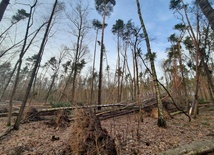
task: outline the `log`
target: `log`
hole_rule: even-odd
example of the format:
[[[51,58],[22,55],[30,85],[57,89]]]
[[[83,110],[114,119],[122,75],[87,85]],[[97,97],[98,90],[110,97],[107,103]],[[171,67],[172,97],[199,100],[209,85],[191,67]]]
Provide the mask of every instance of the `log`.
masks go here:
[[[41,109],[37,109],[39,114],[42,116],[54,115],[56,111],[63,110],[70,110],[86,108],[90,108],[105,107],[119,107],[119,109],[130,109],[130,108],[134,109],[139,108],[139,106],[137,102],[128,103],[128,104],[123,102],[123,103],[108,104],[100,105],[94,105],[78,106],[66,107],[50,108]],[[155,103],[155,98],[153,97],[151,98],[149,98],[141,101],[142,108],[148,107],[155,104],[156,102]],[[0,117],[7,117],[8,115],[8,113],[0,113]],[[18,111],[14,111],[12,114],[12,116],[16,116],[18,115]],[[127,113],[129,113],[128,111]]]
[[[205,141],[201,141],[193,142],[189,144],[183,145],[177,148],[168,150],[164,152],[156,154],[157,155],[202,155],[210,153],[214,153],[214,140],[209,140]]]

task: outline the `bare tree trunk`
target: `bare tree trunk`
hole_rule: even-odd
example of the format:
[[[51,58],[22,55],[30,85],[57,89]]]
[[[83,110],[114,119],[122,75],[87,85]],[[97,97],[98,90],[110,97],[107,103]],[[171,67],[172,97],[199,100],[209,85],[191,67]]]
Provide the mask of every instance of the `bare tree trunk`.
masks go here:
[[[62,93],[60,95],[58,102],[60,102],[64,96],[65,94],[65,92],[68,86],[70,81],[71,81],[71,79],[73,72],[73,68],[71,72],[69,75],[64,87]]]
[[[126,63],[127,55],[127,44],[125,43],[124,57],[123,61],[122,74],[120,85],[120,97],[122,101],[123,87],[123,83],[125,72]]]
[[[195,80],[196,78],[195,84],[196,82],[195,91],[195,97],[193,105],[193,118],[196,118],[196,116],[198,113],[198,97],[199,83],[199,73],[198,58],[198,51],[196,54],[196,75]]]
[[[14,129],[17,130],[19,129],[20,124],[23,113],[26,105],[29,94],[30,93],[33,82],[34,79],[37,72],[38,68],[39,65],[43,54],[44,48],[44,46],[46,42],[51,24],[52,19],[58,2],[58,0],[55,0],[55,2],[52,10],[51,15],[49,19],[47,27],[45,32],[44,35],[40,48],[39,52],[38,53],[37,61],[35,62],[35,66],[34,66],[30,80],[28,84],[24,98],[24,99],[20,108],[20,110],[14,125]],[[37,1],[37,0],[36,1],[34,5],[36,5]]]
[[[184,70],[182,60],[182,56],[180,46],[181,48],[180,44],[180,40],[178,40],[178,44],[177,44],[179,59],[179,63],[181,74],[183,80],[182,81],[184,89],[185,101],[186,107],[187,105],[187,111],[189,108],[188,97],[186,85],[186,81],[184,75]]]
[[[103,63],[104,47],[104,32],[105,26],[106,10],[106,4],[105,2],[103,17],[102,28],[101,43],[101,48],[100,52],[101,50],[100,57],[100,65],[99,74],[99,78],[98,93],[98,105],[101,105],[102,103],[102,87],[103,71]],[[101,107],[98,107],[98,110],[101,110]]]
[[[118,83],[116,84],[118,84],[117,89],[117,103],[121,102],[120,86],[120,78],[121,74],[120,61],[120,44],[119,33],[118,31],[117,38],[117,52],[118,56],[117,65],[118,71],[117,69],[118,73],[118,78],[117,76],[118,80],[117,78]]]
[[[9,100],[8,115],[8,120],[7,125],[10,126],[11,124],[12,108],[12,104],[14,96],[16,92],[17,87],[19,80],[19,74],[21,69],[22,63],[22,59],[24,55],[26,50],[25,49],[27,41],[29,29],[30,27],[30,23],[31,19],[32,11],[35,6],[37,2],[36,1],[32,7],[31,5],[30,12],[30,17],[29,15],[26,31],[24,41],[21,52],[19,56],[19,59],[17,63],[18,63],[18,67],[16,76],[13,89]]]
[[[95,67],[96,53],[97,41],[98,33],[99,29],[97,27],[96,34],[95,42],[94,49],[94,56],[93,60],[92,73],[92,78],[91,87],[90,100],[90,104],[92,104],[93,100],[93,89],[94,85],[93,87],[94,83],[94,75]]]
[[[136,96],[137,92],[136,81],[136,65],[135,60],[136,62],[135,57],[134,51],[132,51],[132,55],[133,63],[132,61],[133,65],[133,81],[132,86],[133,84],[132,88],[133,86],[133,94],[135,101],[137,97]]]
[[[5,11],[10,1],[11,0],[2,0],[0,4],[0,21],[1,21]]]
[[[136,0],[138,12],[139,18],[141,25],[141,26],[143,30],[146,42],[147,50],[147,52],[149,55],[151,66],[152,74],[155,87],[157,103],[158,103],[158,126],[160,127],[164,127],[166,126],[166,122],[164,118],[163,111],[163,106],[160,95],[160,90],[157,78],[156,71],[154,63],[154,56],[152,54],[150,44],[149,38],[147,32],[142,16],[140,6],[139,0]]]
[[[212,29],[214,30],[214,10],[210,4],[208,0],[196,0],[196,1],[199,5],[203,13],[206,17],[208,20],[210,24]]]

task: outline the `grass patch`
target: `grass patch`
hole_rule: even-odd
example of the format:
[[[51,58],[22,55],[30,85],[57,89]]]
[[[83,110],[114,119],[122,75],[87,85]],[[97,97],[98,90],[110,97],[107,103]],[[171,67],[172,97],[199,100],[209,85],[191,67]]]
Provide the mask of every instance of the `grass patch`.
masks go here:
[[[69,102],[50,102],[50,104],[52,108],[65,107],[70,107],[71,105],[71,103]]]

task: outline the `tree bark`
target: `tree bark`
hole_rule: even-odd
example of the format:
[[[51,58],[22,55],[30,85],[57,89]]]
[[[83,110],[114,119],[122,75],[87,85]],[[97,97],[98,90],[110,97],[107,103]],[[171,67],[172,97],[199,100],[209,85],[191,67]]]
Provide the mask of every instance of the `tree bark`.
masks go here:
[[[164,118],[163,110],[163,106],[160,95],[160,90],[158,82],[157,77],[156,71],[154,63],[154,57],[152,55],[150,44],[149,38],[147,32],[142,16],[140,6],[139,0],[136,0],[138,12],[139,18],[141,25],[142,28],[144,33],[147,49],[147,53],[148,53],[150,58],[150,62],[152,73],[154,84],[155,85],[156,97],[158,105],[158,126],[160,127],[164,127],[166,126],[166,122]]]
[[[101,44],[101,48],[100,52],[101,50],[100,57],[100,65],[99,74],[99,78],[98,93],[98,105],[101,105],[102,103],[102,86],[103,70],[103,62],[104,46],[104,33],[105,25],[106,9],[106,4],[105,2],[103,17],[102,29]],[[98,107],[98,110],[101,110],[101,107]]]
[[[210,4],[208,0],[196,0],[196,1],[199,5],[203,13],[206,17],[208,20],[210,24],[212,29],[214,30],[214,10]]]
[[[0,4],[0,22],[2,20],[4,13],[10,1],[11,0],[2,0]]]

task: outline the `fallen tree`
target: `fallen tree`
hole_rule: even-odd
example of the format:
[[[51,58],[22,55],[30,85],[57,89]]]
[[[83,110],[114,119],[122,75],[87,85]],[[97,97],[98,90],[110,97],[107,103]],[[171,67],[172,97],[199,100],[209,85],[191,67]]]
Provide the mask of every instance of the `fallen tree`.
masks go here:
[[[155,155],[204,155],[210,153],[214,153],[214,140],[211,140],[207,141],[203,141],[193,142],[189,144],[183,145],[177,148],[168,150],[164,152],[157,154]]]

